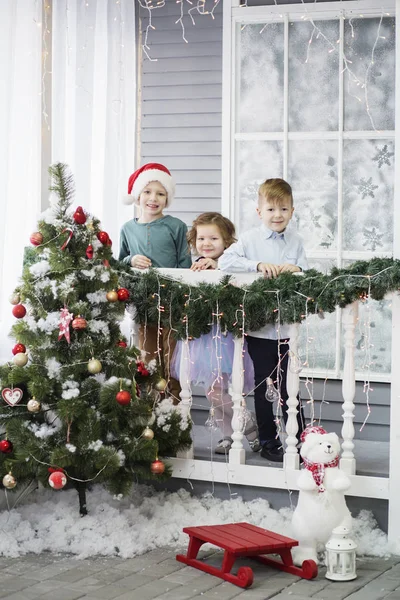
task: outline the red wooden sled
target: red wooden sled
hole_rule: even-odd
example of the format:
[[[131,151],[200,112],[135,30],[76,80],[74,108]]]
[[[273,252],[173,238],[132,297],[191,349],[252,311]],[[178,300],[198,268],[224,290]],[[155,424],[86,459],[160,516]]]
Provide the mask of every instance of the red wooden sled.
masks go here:
[[[177,560],[244,588],[251,586],[253,579],[253,570],[249,567],[240,567],[236,575],[230,573],[236,558],[243,556],[249,556],[265,564],[306,579],[313,579],[318,573],[317,564],[312,560],[304,560],[301,568],[294,566],[290,549],[299,543],[295,540],[247,523],[236,523],[223,525],[192,527],[187,527],[182,530],[190,536],[187,555],[180,554],[176,556]],[[204,543],[210,543],[225,550],[221,568],[209,565],[197,558],[198,551]],[[282,560],[278,560],[264,556],[264,554],[279,554]]]

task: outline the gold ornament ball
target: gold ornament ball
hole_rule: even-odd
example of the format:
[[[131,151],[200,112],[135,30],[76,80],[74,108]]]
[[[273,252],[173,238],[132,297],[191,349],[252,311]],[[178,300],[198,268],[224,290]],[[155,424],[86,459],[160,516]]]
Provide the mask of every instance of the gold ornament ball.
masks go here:
[[[14,357],[13,361],[16,366],[22,367],[26,365],[28,361],[28,357],[26,353],[17,353]]]
[[[36,413],[40,411],[41,406],[39,402],[35,399],[32,399],[28,401],[27,406],[27,410],[32,413]]]
[[[6,489],[13,489],[17,484],[16,479],[10,474],[8,474],[4,476],[2,481],[3,485]]]
[[[12,305],[16,305],[19,304],[20,300],[20,295],[17,293],[13,293],[9,298],[9,300]]]
[[[147,440],[151,440],[154,438],[154,434],[153,430],[148,427],[146,427],[143,432],[143,437]]]
[[[114,290],[107,292],[106,297],[109,302],[117,302],[118,300],[118,293]]]
[[[88,371],[92,374],[96,374],[100,373],[102,369],[102,365],[100,361],[97,359],[90,359],[88,362]]]
[[[156,382],[155,387],[155,389],[159,392],[163,392],[166,390],[167,386],[167,382],[165,379],[161,378],[160,380]]]

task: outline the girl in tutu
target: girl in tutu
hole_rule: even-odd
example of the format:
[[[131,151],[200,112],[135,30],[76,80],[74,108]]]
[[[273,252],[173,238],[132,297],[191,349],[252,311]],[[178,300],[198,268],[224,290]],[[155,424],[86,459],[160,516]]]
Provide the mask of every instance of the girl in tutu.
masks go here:
[[[215,449],[215,453],[222,454],[229,452],[232,444],[232,427],[231,423],[233,414],[232,399],[228,392],[229,381],[231,376],[234,350],[234,342],[231,334],[217,336],[215,326],[213,330],[197,339],[190,341],[190,376],[192,383],[204,386],[208,397],[213,408],[216,423],[222,431],[223,437],[218,443]],[[218,259],[223,253],[235,240],[235,229],[233,223],[219,213],[214,212],[202,213],[195,221],[187,236],[189,245],[199,257],[192,265],[191,269],[197,271],[218,268]],[[250,417],[247,421],[244,433],[252,450],[256,453],[260,448],[255,416],[252,412]],[[248,393],[254,386],[254,375],[253,366],[245,344],[244,351],[244,390]],[[182,346],[182,342],[178,342],[172,360],[172,377],[178,377]]]

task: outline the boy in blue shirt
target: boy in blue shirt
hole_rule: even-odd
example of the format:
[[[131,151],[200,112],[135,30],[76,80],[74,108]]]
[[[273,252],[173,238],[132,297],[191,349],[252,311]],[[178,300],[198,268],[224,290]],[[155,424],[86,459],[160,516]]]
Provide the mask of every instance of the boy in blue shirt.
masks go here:
[[[191,258],[186,237],[187,233],[187,226],[179,219],[163,213],[164,209],[170,206],[175,193],[175,184],[170,172],[164,165],[157,163],[148,163],[140,168],[131,175],[128,182],[128,195],[125,200],[126,204],[136,203],[141,209],[140,217],[131,220],[124,224],[121,230],[119,260],[139,269],[145,269],[150,267],[167,268],[191,268]],[[141,326],[139,333],[139,347],[146,352],[148,361],[158,356],[158,349],[161,348],[161,356],[163,376],[167,379],[169,390],[175,401],[179,401],[180,386],[178,381],[170,376],[170,363],[176,343],[171,331],[165,327],[158,338],[157,327],[148,327],[144,330]]]
[[[273,278],[284,272],[299,272],[309,268],[301,239],[297,233],[286,230],[294,211],[291,185],[281,179],[268,179],[259,187],[257,212],[262,222],[261,226],[250,230],[241,235],[238,241],[230,246],[219,259],[219,269],[230,272],[262,272],[264,277]],[[280,393],[283,403],[283,416],[286,424],[287,418],[287,408],[286,403],[288,396],[286,385],[288,362],[288,326],[267,325],[259,331],[251,332],[246,336],[249,353],[253,361],[255,374],[255,408],[261,446],[261,456],[271,461],[278,462],[283,461],[283,450],[278,435],[272,405],[265,397],[267,378],[271,377],[280,384]],[[304,417],[301,408],[298,414],[299,437],[303,430]]]

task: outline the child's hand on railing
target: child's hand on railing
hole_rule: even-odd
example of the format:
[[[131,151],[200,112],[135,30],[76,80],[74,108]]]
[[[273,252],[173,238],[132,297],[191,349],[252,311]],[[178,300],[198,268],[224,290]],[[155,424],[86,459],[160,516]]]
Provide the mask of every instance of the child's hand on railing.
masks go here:
[[[263,273],[264,278],[274,278],[278,276],[280,272],[280,266],[275,264],[259,262],[257,266],[257,271]]]
[[[279,266],[280,272],[279,270],[280,273],[287,272],[295,273],[296,272],[301,272],[301,268],[295,265],[291,264],[284,264]]]
[[[217,269],[218,264],[216,263],[218,262],[213,259],[209,258],[203,258],[199,260],[192,264],[191,269],[191,270],[195,271],[199,271],[209,269]]]
[[[145,256],[143,255],[134,255],[131,260],[131,266],[132,266],[139,269],[145,269],[151,267],[151,260]]]

